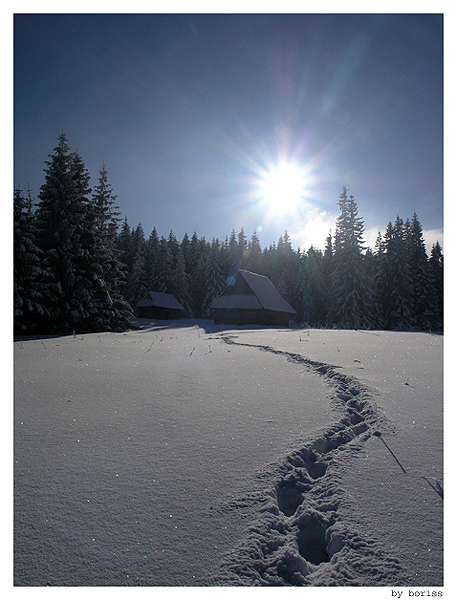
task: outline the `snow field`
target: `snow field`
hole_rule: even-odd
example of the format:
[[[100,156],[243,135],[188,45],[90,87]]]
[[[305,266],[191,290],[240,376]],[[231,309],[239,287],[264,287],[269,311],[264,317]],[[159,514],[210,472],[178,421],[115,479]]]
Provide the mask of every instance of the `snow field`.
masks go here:
[[[206,329],[183,322],[174,327],[149,327],[125,334],[97,334],[15,342],[16,585],[25,585],[417,585],[442,585],[442,336],[383,332],[253,329],[224,330],[203,323]]]
[[[327,566],[328,557],[322,556],[322,565],[304,579],[317,585],[387,585],[442,585],[442,450],[442,337],[429,334],[378,332],[318,331],[284,333],[258,332],[237,332],[237,340],[271,352],[284,352],[291,359],[297,351],[300,363],[305,353],[325,362],[307,360],[310,367],[325,377],[330,385],[336,387],[332,397],[348,414],[353,394],[365,404],[364,420],[358,427],[369,421],[381,435],[361,435],[347,444],[342,442],[330,462],[325,485],[332,481],[335,486],[331,493],[314,485],[312,492],[321,500],[330,496],[335,500],[324,540],[323,535],[325,527],[321,526],[321,549],[332,540],[332,528],[328,526],[336,519],[339,530],[346,522],[345,547]],[[351,532],[359,532],[366,538],[373,536],[377,552],[384,546],[385,557],[370,564],[371,551],[355,552],[358,543],[351,539]],[[297,513],[286,522],[293,531],[292,521],[314,508],[309,488],[304,503],[299,496],[289,512],[298,507]],[[299,583],[301,578],[293,572],[293,583]],[[328,440],[332,434],[331,426],[323,438]],[[357,574],[347,571],[352,563]],[[346,572],[338,571],[339,561]],[[306,482],[300,475],[295,480]],[[326,515],[320,514],[322,524]],[[348,374],[342,378],[338,373]]]
[[[327,421],[332,413],[327,403],[314,403],[303,413],[303,389],[316,399],[326,394],[325,385],[275,356],[253,357],[249,349],[233,349],[196,327],[190,327],[24,341],[16,343],[15,427],[16,513],[16,582],[22,585],[127,585],[184,585],[205,583],[224,553],[236,543],[255,509],[236,515],[219,510],[221,504],[256,487],[255,470],[292,449],[296,440]]]

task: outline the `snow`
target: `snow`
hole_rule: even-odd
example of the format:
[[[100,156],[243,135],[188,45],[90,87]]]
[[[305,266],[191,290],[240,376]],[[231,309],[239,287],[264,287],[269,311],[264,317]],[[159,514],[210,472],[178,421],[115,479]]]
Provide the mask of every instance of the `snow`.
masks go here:
[[[207,321],[153,322],[141,319],[136,322],[142,329],[126,332],[15,340],[15,585],[20,586],[256,586],[260,585],[363,586],[443,586],[443,437],[442,336],[424,333],[256,328],[224,328]]]

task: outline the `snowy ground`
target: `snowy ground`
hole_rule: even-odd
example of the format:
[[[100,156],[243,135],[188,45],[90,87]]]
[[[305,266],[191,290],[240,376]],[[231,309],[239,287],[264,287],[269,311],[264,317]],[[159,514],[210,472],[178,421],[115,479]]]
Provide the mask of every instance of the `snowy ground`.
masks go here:
[[[443,586],[443,439],[442,336],[422,333],[237,328],[224,330],[205,321],[168,323],[140,320],[141,330],[117,334],[107,333],[15,341],[15,586],[240,586],[270,585],[357,586]]]

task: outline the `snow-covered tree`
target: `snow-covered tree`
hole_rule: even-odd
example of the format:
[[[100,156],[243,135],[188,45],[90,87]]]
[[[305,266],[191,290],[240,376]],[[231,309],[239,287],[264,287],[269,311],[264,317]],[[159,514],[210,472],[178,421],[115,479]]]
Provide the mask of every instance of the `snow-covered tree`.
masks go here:
[[[39,203],[36,213],[36,241],[44,255],[43,264],[49,274],[49,280],[47,284],[45,309],[49,317],[43,325],[48,332],[78,330],[88,322],[92,309],[91,285],[97,276],[91,257],[91,231],[84,228],[91,226],[88,219],[89,185],[89,176],[79,155],[71,153],[63,132],[53,153],[46,162],[45,182],[42,186],[39,195]]]
[[[225,276],[230,276],[234,275],[241,265],[241,256],[239,251],[238,238],[234,229],[233,228],[228,239],[223,247],[221,255],[221,265],[222,271]]]
[[[189,293],[189,278],[186,272],[184,257],[180,245],[178,248],[175,263],[172,270],[170,280],[170,288],[169,286],[170,293],[174,294],[177,299],[182,305],[184,307],[186,316],[192,317],[191,299]]]
[[[293,302],[294,284],[298,269],[298,255],[292,248],[289,234],[287,230],[280,237],[271,256],[271,274],[270,278],[277,288],[280,294],[289,302]]]
[[[407,258],[409,266],[412,285],[411,306],[414,322],[417,328],[422,329],[432,329],[436,326],[438,301],[432,281],[429,263],[423,238],[422,227],[416,213],[414,213],[411,221],[405,229],[406,238]]]
[[[311,323],[314,324],[312,320],[313,305],[311,283],[309,275],[309,259],[304,252],[299,256],[297,272],[292,289],[292,304],[296,311],[296,319],[298,323],[310,325]]]
[[[158,279],[159,291],[167,293],[171,293],[171,281],[173,269],[173,255],[172,250],[169,245],[166,238],[162,237],[160,238],[158,252],[159,262]]]
[[[220,258],[221,248],[218,240],[213,239],[208,253],[202,269],[204,284],[206,291],[202,306],[202,315],[206,317],[211,317],[210,305],[214,299],[218,297],[222,292],[226,284],[219,264],[220,262]]]
[[[195,231],[192,236],[188,247],[186,261],[187,267],[186,271],[189,277],[189,294],[191,298],[191,302],[192,314],[196,317],[202,317],[202,305],[207,292],[204,279],[204,266],[206,262],[206,258],[209,251],[209,245],[204,238],[199,239]],[[222,270],[222,258],[220,258],[220,266]]]
[[[123,291],[124,297],[129,304],[134,308],[139,300],[145,297],[149,287],[147,278],[145,265],[146,261],[146,243],[144,235],[144,231],[140,222],[137,227],[132,232],[132,252],[133,258],[131,266]]]
[[[381,306],[382,321],[381,326],[387,329],[409,329],[413,327],[414,321],[411,309],[411,296],[412,292],[410,270],[407,256],[403,221],[398,215],[394,225],[390,221],[386,229],[378,257],[377,288]]]
[[[154,227],[146,243],[145,252],[145,260],[144,267],[148,290],[155,291],[159,290],[159,237],[156,228]]]
[[[347,196],[347,190],[344,186],[338,202],[340,210],[336,225],[333,265],[333,314],[336,325],[343,328],[372,328],[376,326],[376,319],[373,313],[374,291],[373,281],[366,271],[363,255],[364,243],[363,238],[364,228],[363,221],[358,215],[358,208],[354,196]]]
[[[29,190],[26,198],[23,197],[21,189],[16,189],[14,196],[14,317],[14,326],[15,332],[30,333],[34,332],[45,313],[43,305],[47,273],[41,265],[43,254],[35,243],[33,227],[32,198]]]
[[[180,246],[180,245],[175,235],[172,230],[171,230],[169,234],[167,242],[171,253],[173,265],[176,261],[177,257]]]
[[[127,275],[126,271],[127,267],[120,259],[121,253],[117,246],[117,235],[119,223],[119,215],[118,208],[115,204],[116,198],[108,181],[108,173],[104,165],[99,173],[98,183],[94,189],[92,204],[96,233],[96,244],[99,248],[99,260],[103,282],[110,299],[109,316],[104,326],[112,330],[121,330],[127,327],[133,314],[131,307],[124,299],[121,293]]]
[[[259,239],[257,232],[258,231],[254,231],[248,244],[247,250],[247,254],[245,262],[245,268],[250,271],[261,274],[263,274],[263,257]]]
[[[443,282],[443,278],[444,260],[440,244],[438,241],[432,245],[429,262],[430,267],[431,285],[434,287],[437,304],[436,309],[436,328],[442,330],[443,328],[443,299],[444,295]]]
[[[119,256],[122,263],[126,265],[127,273],[131,270],[135,252],[132,231],[128,222],[127,217],[125,217],[122,223],[120,231],[117,237],[116,246],[119,252]]]
[[[239,267],[245,269],[246,267],[246,262],[248,255],[248,242],[244,230],[243,226],[238,234],[238,259]]]

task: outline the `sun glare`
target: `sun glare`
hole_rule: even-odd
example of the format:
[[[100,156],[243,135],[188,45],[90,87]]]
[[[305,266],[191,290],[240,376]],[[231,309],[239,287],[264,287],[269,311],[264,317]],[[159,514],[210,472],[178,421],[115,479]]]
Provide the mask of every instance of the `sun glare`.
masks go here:
[[[278,212],[289,211],[298,207],[303,197],[305,190],[305,185],[303,171],[297,165],[290,163],[284,163],[273,168],[264,174],[261,183],[261,194],[263,199],[271,209]]]

